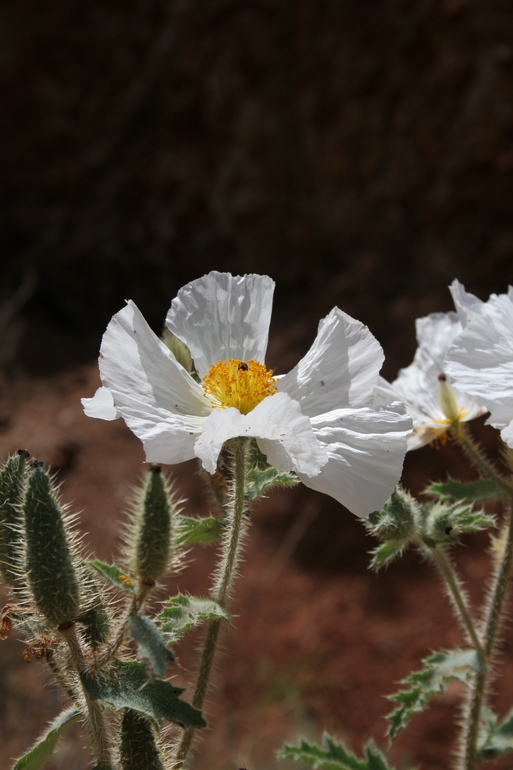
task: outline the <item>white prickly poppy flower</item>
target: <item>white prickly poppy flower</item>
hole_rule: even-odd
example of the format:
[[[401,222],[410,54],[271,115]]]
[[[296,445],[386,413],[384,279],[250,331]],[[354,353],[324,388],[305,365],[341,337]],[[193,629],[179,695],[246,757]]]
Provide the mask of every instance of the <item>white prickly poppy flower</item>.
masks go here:
[[[238,276],[214,271],[184,286],[173,301],[165,322],[168,330],[187,346],[195,366],[196,378],[181,365],[167,346],[154,334],[132,301],[112,318],[103,337],[99,362],[102,386],[92,399],[82,399],[86,415],[109,420],[121,416],[143,443],[147,461],[172,464],[198,457],[209,474],[215,472],[221,447],[228,439],[245,436],[254,438],[270,464],[280,470],[293,471],[308,486],[333,496],[358,516],[365,516],[382,506],[400,478],[411,421],[400,403],[373,406],[374,392],[383,357],[381,347],[366,327],[335,307],[321,323],[312,347],[292,371],[279,378],[264,365],[275,283],[269,277],[254,275]]]
[[[457,312],[431,314],[416,321],[416,333],[418,345],[412,364],[400,370],[398,378],[390,384],[380,377],[376,391],[376,403],[395,398],[402,400],[413,421],[413,431],[408,438],[408,451],[413,450],[437,441],[445,443],[448,437],[448,429],[453,425],[472,420],[485,412],[486,408],[453,380],[446,364],[446,356],[452,342],[462,331],[463,327],[479,308],[480,300],[466,292],[457,280],[450,286]]]
[[[490,413],[488,423],[501,430],[501,435],[506,444],[513,449],[513,287],[509,286],[508,294],[492,295],[487,302],[482,302],[477,310],[472,315],[465,329],[453,342],[447,354],[447,370],[457,385],[480,400]]]

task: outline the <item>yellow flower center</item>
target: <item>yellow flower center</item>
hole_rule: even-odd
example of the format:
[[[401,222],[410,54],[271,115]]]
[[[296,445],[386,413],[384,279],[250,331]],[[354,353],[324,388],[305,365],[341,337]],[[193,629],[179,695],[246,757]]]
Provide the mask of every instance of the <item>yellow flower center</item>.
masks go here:
[[[214,407],[220,408],[235,407],[243,414],[247,414],[265,398],[277,392],[276,384],[277,378],[273,377],[273,371],[268,369],[262,364],[253,360],[244,361],[229,359],[212,365],[203,380],[203,387],[207,395],[215,399]]]

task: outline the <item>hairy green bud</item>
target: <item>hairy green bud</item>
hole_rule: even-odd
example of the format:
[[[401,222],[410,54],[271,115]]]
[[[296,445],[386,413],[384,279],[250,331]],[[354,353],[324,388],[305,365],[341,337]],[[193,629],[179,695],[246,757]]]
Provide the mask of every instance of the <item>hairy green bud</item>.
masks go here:
[[[22,541],[22,524],[23,520],[22,505],[27,476],[26,463],[29,453],[21,449],[17,454],[9,457],[0,473],[0,577],[3,582],[19,587],[20,583],[19,566]]]
[[[25,565],[30,595],[37,609],[44,617],[50,626],[57,627],[74,621],[80,614],[80,590],[73,560],[72,550],[61,507],[54,492],[49,475],[38,461],[32,463],[32,469],[28,477],[27,489],[23,506],[26,538]]]
[[[93,569],[88,567],[87,574],[91,598],[88,604],[92,605],[77,618],[77,622],[82,626],[83,634],[85,640],[94,650],[102,644],[107,641],[110,630],[110,619],[106,602],[103,599],[100,587]]]
[[[150,466],[141,495],[133,510],[133,516],[129,535],[128,552],[131,570],[141,582],[147,585],[152,585],[168,571],[172,555],[172,517],[175,507],[173,503],[164,477],[159,466]]]
[[[401,487],[397,487],[389,499],[380,511],[372,513],[367,520],[367,526],[370,532],[384,542],[406,543],[413,539],[416,535],[420,509],[416,501]]]
[[[155,738],[155,732],[150,719],[141,713],[131,709],[125,709],[123,714],[120,731],[120,760],[122,770],[165,770]]]

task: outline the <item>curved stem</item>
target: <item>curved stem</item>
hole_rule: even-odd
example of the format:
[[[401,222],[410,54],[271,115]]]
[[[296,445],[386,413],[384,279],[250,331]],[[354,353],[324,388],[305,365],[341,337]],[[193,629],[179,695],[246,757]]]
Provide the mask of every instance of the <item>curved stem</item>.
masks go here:
[[[492,660],[495,650],[496,642],[513,562],[513,519],[512,514],[513,494],[509,500],[508,519],[504,527],[502,536],[498,542],[501,546],[501,553],[496,556],[495,560],[496,566],[493,578],[487,606],[484,630],[484,657],[483,670],[477,673],[475,677],[466,719],[464,739],[464,770],[474,770],[477,763],[477,742],[481,718],[482,708],[484,704],[489,675],[492,667]]]
[[[211,593],[213,599],[224,607],[229,597],[239,558],[241,541],[243,532],[243,516],[245,508],[244,493],[246,470],[246,446],[243,439],[238,439],[233,442],[233,466],[232,495],[227,518],[227,532],[223,547],[215,585]],[[214,618],[209,622],[205,638],[192,705],[201,710],[208,690],[222,619]],[[173,767],[177,770],[184,767],[195,733],[194,727],[185,730],[177,750]]]
[[[94,756],[98,766],[112,766],[112,761],[109,734],[102,707],[98,701],[91,699],[82,684],[83,696],[87,713],[86,718],[86,723],[90,734]],[[75,624],[72,624],[69,628],[59,629],[70,650],[71,661],[78,674],[84,670],[85,660],[78,636]]]
[[[459,422],[457,428],[453,426],[452,434],[457,441],[459,445],[473,464],[485,477],[501,486],[509,495],[513,494],[513,485],[510,479],[505,478],[486,455],[482,448],[472,435],[464,423]]]
[[[430,554],[444,579],[456,607],[459,612],[459,617],[468,634],[474,648],[483,655],[484,650],[477,634],[476,628],[460,586],[460,581],[449,558],[444,551],[437,547],[428,549]]]

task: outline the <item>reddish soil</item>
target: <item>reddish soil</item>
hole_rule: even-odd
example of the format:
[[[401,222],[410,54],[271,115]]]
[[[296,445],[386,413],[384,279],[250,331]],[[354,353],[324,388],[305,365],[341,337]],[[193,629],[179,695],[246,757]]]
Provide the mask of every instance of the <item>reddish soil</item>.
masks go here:
[[[369,737],[386,746],[384,716],[391,708],[385,697],[431,650],[460,645],[462,638],[447,601],[430,566],[411,553],[376,576],[367,569],[372,542],[359,521],[328,498],[300,487],[275,494],[255,507],[246,555],[233,604],[234,621],[225,631],[214,685],[206,712],[211,725],[198,743],[195,769],[254,770],[289,766],[275,760],[275,751],[286,741],[295,741],[300,734],[318,740],[324,728],[358,751]],[[114,559],[126,495],[141,473],[143,453],[139,443],[120,420],[110,424],[83,416],[79,397],[92,394],[98,382],[95,363],[52,377],[5,381],[0,406],[0,448],[2,457],[23,446],[58,472],[64,497],[80,515],[80,525],[87,543],[100,559]],[[20,754],[67,702],[64,695],[48,684],[42,664],[23,662],[23,643],[14,637],[2,642],[0,661],[1,767]],[[430,770],[449,768],[456,735],[455,725],[462,692],[456,684],[435,700],[427,715],[416,718],[391,749],[394,767]],[[454,447],[448,446],[438,452],[428,449],[407,456],[405,482],[417,491],[426,479],[440,477],[446,462],[452,473],[469,476]],[[485,536],[473,536],[456,554],[474,600],[481,599],[488,570]],[[206,595],[215,550],[211,546],[192,553],[186,570],[167,587]],[[49,770],[86,769],[85,736],[77,729],[64,739],[54,759],[45,765]],[[513,634],[506,628],[503,646],[501,676],[494,686],[494,703],[502,716],[511,703]],[[192,462],[173,469],[181,493],[188,498],[188,512],[207,513],[203,491]],[[181,665],[173,681],[189,688],[197,644],[188,639],[177,654]],[[509,758],[482,767],[504,770],[512,764]],[[478,426],[485,440],[492,446],[493,432]]]

